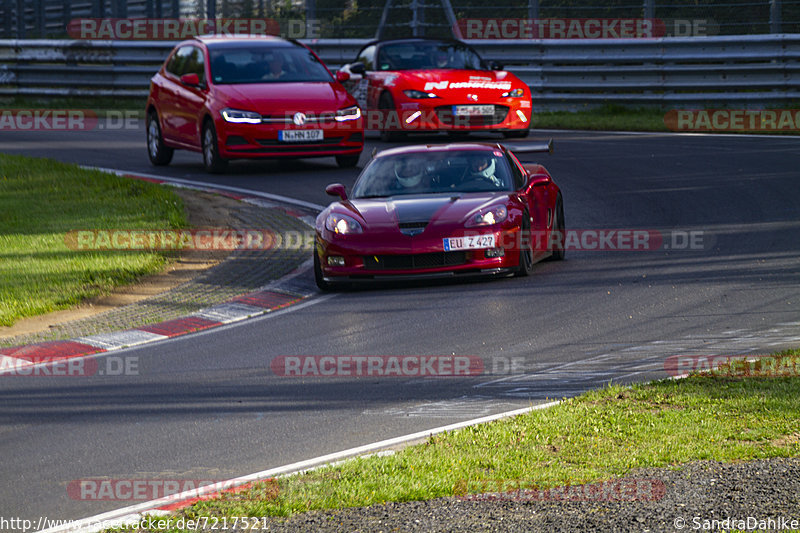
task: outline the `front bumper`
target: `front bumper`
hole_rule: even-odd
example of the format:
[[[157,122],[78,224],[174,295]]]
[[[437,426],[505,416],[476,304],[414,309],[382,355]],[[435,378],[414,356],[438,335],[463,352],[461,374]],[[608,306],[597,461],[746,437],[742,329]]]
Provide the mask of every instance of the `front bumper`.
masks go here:
[[[216,123],[220,155],[226,159],[291,157],[317,157],[341,155],[357,155],[363,150],[364,142],[363,128],[356,121],[337,124],[323,124],[310,127],[297,127],[278,124],[237,124],[221,120]],[[322,130],[322,140],[288,142],[279,140],[279,132],[283,130]]]
[[[367,129],[410,132],[419,131],[513,131],[529,129],[531,125],[532,111],[529,100],[507,98],[497,102],[481,102],[494,106],[494,113],[490,115],[461,116],[455,114],[456,106],[476,106],[477,102],[453,102],[443,103],[441,98],[425,100],[399,100],[396,117],[383,111],[379,112],[378,120],[369,121],[364,125]]]
[[[519,264],[519,250],[512,246],[506,248],[503,243],[517,242],[518,229],[492,232],[481,232],[481,234],[494,234],[497,247],[454,251],[443,251],[443,237],[424,237],[418,236],[398,239],[391,245],[387,245],[385,240],[361,235],[345,238],[339,237],[334,240],[327,240],[317,231],[315,244],[323,276],[329,282],[371,281],[445,278],[459,276],[504,274],[515,271]],[[327,259],[332,256],[340,259],[345,265],[331,265]],[[493,256],[501,251],[502,256]]]

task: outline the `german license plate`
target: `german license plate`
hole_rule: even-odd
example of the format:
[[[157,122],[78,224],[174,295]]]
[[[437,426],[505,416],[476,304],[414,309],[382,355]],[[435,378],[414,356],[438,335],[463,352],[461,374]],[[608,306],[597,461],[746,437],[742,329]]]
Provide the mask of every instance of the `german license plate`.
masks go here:
[[[278,136],[279,141],[288,142],[295,142],[314,141],[323,140],[323,130],[319,129],[314,130],[280,130]]]
[[[457,116],[490,116],[495,114],[495,105],[457,105],[453,107],[453,114]]]
[[[471,236],[448,238],[443,239],[444,251],[476,249],[491,248],[495,247],[495,235],[487,235]]]

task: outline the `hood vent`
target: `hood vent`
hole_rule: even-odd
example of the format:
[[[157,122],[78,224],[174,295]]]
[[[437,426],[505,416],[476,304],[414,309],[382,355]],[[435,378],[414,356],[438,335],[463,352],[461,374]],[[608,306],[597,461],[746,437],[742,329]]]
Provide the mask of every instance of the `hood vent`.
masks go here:
[[[399,223],[399,228],[401,232],[405,235],[410,236],[414,236],[419,234],[423,232],[428,223],[426,220],[422,222],[413,222]]]

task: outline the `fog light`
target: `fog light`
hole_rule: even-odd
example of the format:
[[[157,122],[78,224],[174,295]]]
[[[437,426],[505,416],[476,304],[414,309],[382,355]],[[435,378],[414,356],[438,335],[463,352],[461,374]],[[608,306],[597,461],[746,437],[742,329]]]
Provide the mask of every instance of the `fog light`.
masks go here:
[[[329,266],[345,266],[345,258],[342,256],[328,256],[327,258],[327,262]]]
[[[488,258],[495,258],[502,257],[506,254],[504,248],[490,248],[485,250],[485,257]]]

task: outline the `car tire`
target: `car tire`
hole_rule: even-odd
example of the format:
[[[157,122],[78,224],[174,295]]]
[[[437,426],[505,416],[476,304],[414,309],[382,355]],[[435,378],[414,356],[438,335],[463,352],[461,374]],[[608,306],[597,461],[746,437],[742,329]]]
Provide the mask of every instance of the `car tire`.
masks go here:
[[[340,168],[350,168],[354,167],[358,164],[360,157],[360,153],[355,155],[339,155],[335,156],[337,164]]]
[[[378,107],[382,112],[382,119],[384,122],[383,126],[388,122],[386,118],[385,112],[397,112],[394,101],[390,93],[385,92],[380,95]],[[394,142],[402,140],[404,136],[401,132],[381,129],[380,136],[381,141],[386,142]],[[399,118],[398,120],[398,128],[399,126]]]
[[[522,245],[519,254],[519,265],[515,275],[521,277],[526,277],[531,275],[533,271],[533,239],[531,233],[531,227],[530,216],[527,210],[523,214],[523,218],[521,226],[520,243]]]
[[[528,137],[529,133],[530,133],[530,129],[526,128],[526,129],[510,131],[503,131],[502,133],[505,138],[513,139],[524,138]]]
[[[202,132],[202,152],[204,165],[207,171],[215,174],[223,172],[227,166],[227,160],[223,159],[219,154],[218,138],[212,121],[208,120],[204,124]]]
[[[556,203],[555,212],[555,219],[553,223],[553,230],[560,232],[560,236],[556,248],[552,250],[552,254],[549,258],[550,260],[557,261],[563,260],[565,256],[565,223],[562,195],[559,193]]]
[[[146,127],[148,156],[151,163],[155,166],[161,166],[168,165],[172,160],[174,153],[174,149],[165,145],[163,138],[157,113],[154,111],[150,111],[147,116]]]
[[[315,249],[314,254],[314,272],[315,280],[316,284],[321,291],[326,292],[333,290],[331,284],[324,279],[323,274],[321,268],[321,261],[318,253]]]

